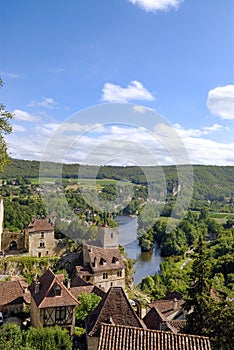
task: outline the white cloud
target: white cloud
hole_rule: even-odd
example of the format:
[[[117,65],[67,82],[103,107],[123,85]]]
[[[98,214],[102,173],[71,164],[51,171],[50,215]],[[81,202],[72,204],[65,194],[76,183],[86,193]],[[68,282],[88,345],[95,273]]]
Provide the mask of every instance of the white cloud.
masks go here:
[[[147,112],[148,111],[153,109],[140,105],[135,105],[137,106],[133,106],[133,110],[138,113],[142,114]]]
[[[229,128],[228,128],[216,123],[211,126],[205,126],[200,129],[184,129],[181,125],[177,124],[174,125],[176,131],[179,135],[181,137],[188,137],[190,136],[195,137],[199,137],[202,135],[206,135],[215,132],[225,129],[225,130],[229,130]]]
[[[131,3],[138,6],[147,12],[166,11],[171,10],[169,9],[173,8],[177,9],[181,2],[183,2],[183,0],[127,0]]]
[[[8,72],[0,71],[0,76],[7,77],[5,78],[10,78],[15,79],[23,77],[19,74],[11,72]]]
[[[212,114],[220,116],[223,119],[234,119],[234,85],[228,85],[221,87],[217,87],[214,89],[209,91],[207,101],[207,106],[209,110]]]
[[[14,116],[15,121],[16,120],[19,120],[29,122],[36,122],[40,121],[40,118],[29,113],[28,112],[17,109],[16,109],[12,112]]]
[[[136,100],[144,100],[151,101],[155,99],[155,98],[140,82],[135,80],[136,81],[131,81],[129,85],[125,88],[121,87],[121,86],[110,83],[105,83],[105,84],[102,90],[103,94],[102,96],[102,100],[108,102],[126,102]]]
[[[16,132],[25,132],[26,130],[26,128],[21,125],[15,124],[12,126],[13,130],[11,131]]]
[[[55,108],[55,107],[57,104],[53,98],[47,97],[42,97],[42,100],[40,101],[33,101],[28,105],[31,107],[38,106],[51,109]]]

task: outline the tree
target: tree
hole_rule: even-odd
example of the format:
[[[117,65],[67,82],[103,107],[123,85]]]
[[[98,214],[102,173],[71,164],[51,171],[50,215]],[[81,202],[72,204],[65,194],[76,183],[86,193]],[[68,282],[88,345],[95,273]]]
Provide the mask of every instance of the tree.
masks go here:
[[[88,294],[86,293],[81,293],[78,297],[78,302],[79,300],[80,304],[77,309],[76,314],[76,325],[81,326],[83,325],[83,322],[92,310],[94,310],[99,303],[101,299],[101,297],[93,293]]]
[[[210,300],[210,292],[209,271],[210,271],[208,263],[205,243],[202,239],[202,237],[200,237],[197,245],[194,251],[194,260],[192,266],[192,270],[190,274],[190,285],[187,291],[187,299],[185,305],[185,309],[192,312],[188,314],[187,318],[186,327],[186,331],[191,334],[206,335],[207,333],[207,320],[211,305]]]
[[[0,172],[3,171],[4,167],[8,161],[7,146],[7,145],[4,139],[4,135],[11,133],[12,129],[11,125],[9,124],[9,120],[12,119],[13,115],[5,109],[5,107],[1,102],[0,105]],[[0,77],[0,87],[4,86],[3,85],[2,79]]]
[[[0,350],[12,349],[16,349],[20,348],[23,344],[22,334],[19,326],[15,324],[9,324],[11,323],[3,325],[3,326],[0,333]]]
[[[31,328],[26,332],[25,341],[26,349],[39,350],[72,350],[72,342],[69,335],[68,331],[58,326],[54,327],[42,328]],[[17,349],[17,347],[13,348],[11,349]]]

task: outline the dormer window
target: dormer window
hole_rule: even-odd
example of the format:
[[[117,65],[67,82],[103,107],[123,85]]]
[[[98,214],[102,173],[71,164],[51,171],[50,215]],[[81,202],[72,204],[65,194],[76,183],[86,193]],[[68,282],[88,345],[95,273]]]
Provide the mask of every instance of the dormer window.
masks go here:
[[[57,283],[54,287],[54,290],[55,296],[60,296],[61,294],[61,288]]]
[[[101,258],[100,261],[100,265],[106,265],[106,260],[103,258]]]
[[[113,257],[112,259],[112,263],[115,264],[117,264],[119,261],[117,257]]]

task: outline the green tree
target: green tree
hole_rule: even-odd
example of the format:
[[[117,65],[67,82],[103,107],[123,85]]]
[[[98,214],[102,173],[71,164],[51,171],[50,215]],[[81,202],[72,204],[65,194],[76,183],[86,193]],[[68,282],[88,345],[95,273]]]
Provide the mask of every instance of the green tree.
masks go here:
[[[86,293],[81,293],[78,297],[78,302],[79,300],[80,304],[77,309],[76,314],[76,325],[78,326],[82,326],[85,319],[89,314],[92,310],[94,310],[99,303],[101,299],[101,297],[93,293],[88,294]]]
[[[0,350],[13,349],[11,350],[20,348],[23,344],[23,340],[21,331],[19,326],[15,324],[9,324],[11,323],[7,324],[4,324],[1,329],[0,336]]]
[[[72,342],[68,333],[68,331],[58,326],[54,327],[42,328],[31,328],[26,332],[25,341],[26,349],[39,350],[72,350]],[[12,349],[17,349],[16,347]]]
[[[1,102],[0,104],[0,172],[3,171],[4,168],[8,161],[7,146],[6,141],[5,143],[4,135],[11,133],[12,129],[11,125],[9,124],[9,120],[12,119],[13,115],[8,111],[6,110],[4,105]],[[1,78],[0,79],[0,89],[3,85],[3,82]]]
[[[207,333],[207,318],[209,313],[210,307],[210,285],[209,278],[210,270],[207,258],[206,245],[201,236],[198,241],[197,245],[194,251],[194,258],[191,271],[189,276],[190,284],[187,290],[187,296],[185,305],[185,309],[192,312],[189,313],[187,317],[186,327],[186,331],[191,334],[206,335]]]

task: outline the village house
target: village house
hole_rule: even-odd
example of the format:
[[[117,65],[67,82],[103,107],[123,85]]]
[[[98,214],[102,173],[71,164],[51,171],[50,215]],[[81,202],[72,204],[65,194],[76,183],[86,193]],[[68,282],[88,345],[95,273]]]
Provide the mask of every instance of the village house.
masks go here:
[[[83,266],[76,266],[76,272],[78,276],[102,289],[106,292],[110,289],[109,288],[114,286],[125,287],[125,266],[121,255],[119,252],[119,234],[117,230],[110,228],[106,226],[99,226],[98,231],[98,235],[97,240],[84,245],[83,248]]]
[[[105,350],[109,349],[128,350],[173,350],[177,349],[182,350],[211,350],[209,338],[201,336],[197,336],[184,334],[177,334],[170,332],[151,330],[131,326],[107,324],[102,324],[101,329],[99,342],[97,350]]]
[[[74,332],[75,324],[75,309],[78,304],[78,302],[72,294],[65,286],[63,282],[64,278],[64,275],[55,275],[50,268],[44,274],[31,284],[29,288],[31,295],[31,308],[30,312],[31,320],[31,325],[36,328],[41,326],[43,327],[59,325],[60,326],[68,329],[71,336]]]
[[[54,227],[54,224],[47,219],[35,219],[26,227],[26,248],[28,249],[29,255],[34,256],[41,257],[50,255],[54,255],[55,251]]]
[[[25,306],[30,304],[30,294],[28,291],[28,285],[26,281],[21,278],[17,277],[13,277],[12,281],[8,281],[0,282],[0,310],[4,315],[5,316],[10,316],[18,313],[24,311],[25,307]]]
[[[122,287],[111,287],[107,293],[103,298],[98,305],[85,320],[86,328],[86,333],[88,350],[97,350],[101,331],[101,327],[103,323],[115,325],[123,325],[127,326],[132,327],[144,328],[145,326],[142,320],[138,316],[132,307]],[[117,347],[110,347],[110,349],[118,349],[118,345]]]
[[[174,320],[178,320],[185,319],[186,317],[186,313],[184,309],[183,308],[184,302],[182,299],[172,298],[174,299],[157,300],[151,303],[147,303],[147,309],[146,307],[147,313],[154,307],[169,321]]]

